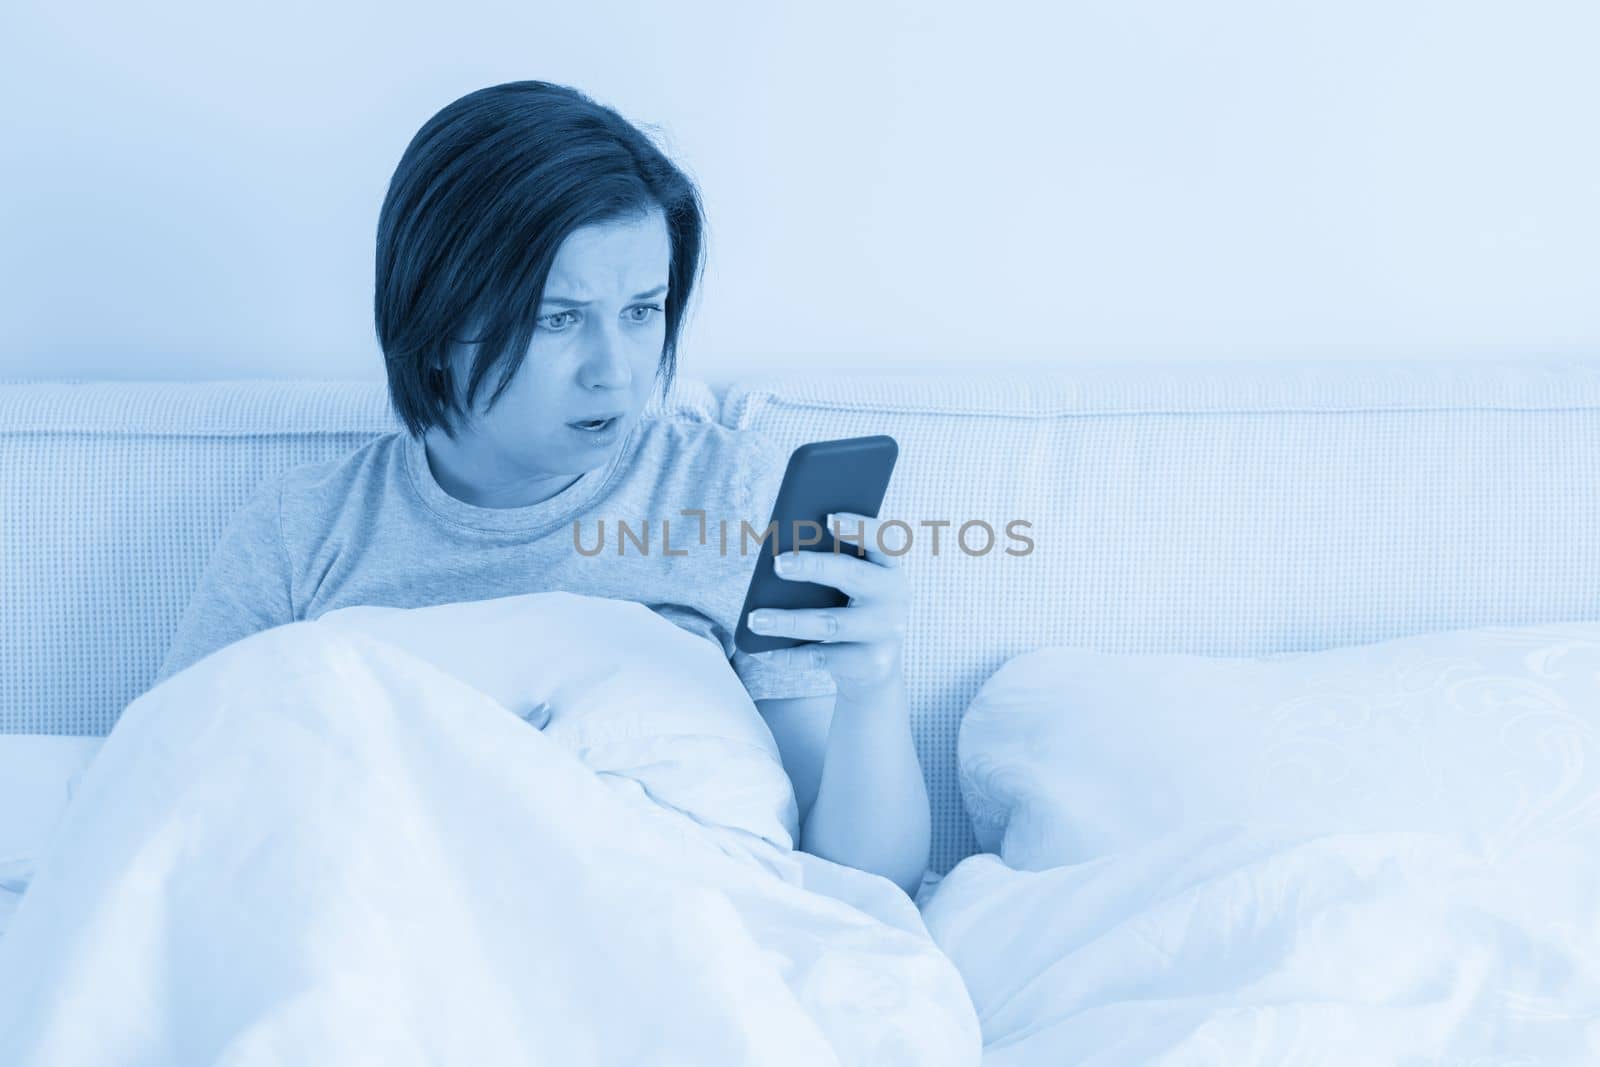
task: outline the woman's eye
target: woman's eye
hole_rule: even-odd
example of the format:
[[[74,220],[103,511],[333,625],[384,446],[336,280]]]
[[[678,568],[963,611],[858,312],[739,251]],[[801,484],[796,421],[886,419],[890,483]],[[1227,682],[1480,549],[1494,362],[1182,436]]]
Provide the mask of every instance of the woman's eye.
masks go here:
[[[657,305],[639,305],[629,310],[632,312],[651,312],[658,313],[663,310],[661,306]],[[633,321],[640,323],[646,322],[652,317],[649,313],[643,316],[635,316]]]
[[[538,322],[542,324],[548,323],[551,320],[559,320],[568,315],[575,315],[576,313],[570,310],[565,310],[551,315],[541,317]],[[552,332],[561,332],[567,327],[564,322],[559,325],[547,325],[544,327]]]

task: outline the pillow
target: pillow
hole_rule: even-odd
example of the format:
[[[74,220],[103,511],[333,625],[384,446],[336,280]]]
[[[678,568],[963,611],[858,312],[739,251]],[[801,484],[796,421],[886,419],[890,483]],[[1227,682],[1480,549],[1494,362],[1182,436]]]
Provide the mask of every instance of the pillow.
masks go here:
[[[754,834],[788,850],[798,838],[798,807],[774,737],[719,646],[681,627],[638,602],[552,591],[409,609],[372,606],[341,607],[317,618],[314,624],[361,632],[404,649],[489,695],[576,754],[596,772],[636,781],[655,799],[698,820]]]
[[[1233,659],[1174,654],[1120,655],[1058,645],[1014,657],[987,680],[966,711],[958,734],[959,783],[981,847],[1018,869],[1040,870],[1138,846],[1168,832],[1214,822],[1280,827],[1299,832],[1425,831],[1471,834],[1493,851],[1542,837],[1600,830],[1600,622],[1440,631],[1365,645]]]

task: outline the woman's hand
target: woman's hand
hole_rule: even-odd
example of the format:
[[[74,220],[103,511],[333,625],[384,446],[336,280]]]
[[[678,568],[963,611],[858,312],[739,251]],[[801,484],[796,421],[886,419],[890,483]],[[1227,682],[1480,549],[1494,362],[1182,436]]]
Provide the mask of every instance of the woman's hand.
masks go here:
[[[826,669],[832,675],[840,695],[856,696],[903,684],[903,645],[910,605],[910,588],[898,559],[878,548],[878,519],[849,513],[827,515],[828,527],[840,544],[839,551],[790,551],[777,555],[774,572],[786,580],[804,581],[833,587],[850,597],[845,607],[818,609],[761,609],[751,612],[747,625],[755,633],[794,637],[822,642],[764,653],[777,665]]]

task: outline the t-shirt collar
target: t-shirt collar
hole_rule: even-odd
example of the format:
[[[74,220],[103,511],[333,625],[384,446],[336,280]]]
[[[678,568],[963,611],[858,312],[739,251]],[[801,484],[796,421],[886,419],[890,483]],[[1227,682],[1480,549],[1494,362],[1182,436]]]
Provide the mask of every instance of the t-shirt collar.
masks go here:
[[[572,484],[546,500],[520,507],[496,508],[477,506],[454,497],[439,485],[428,463],[423,441],[401,429],[399,435],[409,480],[426,507],[437,516],[454,525],[480,531],[532,534],[542,533],[576,515],[596,498],[631,456],[638,439],[642,420],[636,419],[623,443],[615,449],[609,463],[585,472]]]

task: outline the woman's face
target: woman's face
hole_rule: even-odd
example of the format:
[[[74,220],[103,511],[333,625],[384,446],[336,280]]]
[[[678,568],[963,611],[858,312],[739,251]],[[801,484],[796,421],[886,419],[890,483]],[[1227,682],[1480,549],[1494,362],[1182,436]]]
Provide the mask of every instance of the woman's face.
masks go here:
[[[441,485],[449,492],[479,506],[519,507],[554,496],[588,470],[605,465],[627,436],[652,394],[665,340],[664,312],[672,247],[664,216],[658,208],[640,219],[597,224],[574,230],[558,249],[547,280],[531,345],[515,375],[490,411],[484,409],[498,376],[492,371],[480,386],[476,408],[453,443],[436,427],[425,434],[426,451]],[[462,402],[477,346],[456,344],[452,353],[453,373]],[[599,433],[575,426],[576,422],[609,416],[613,420]]]

